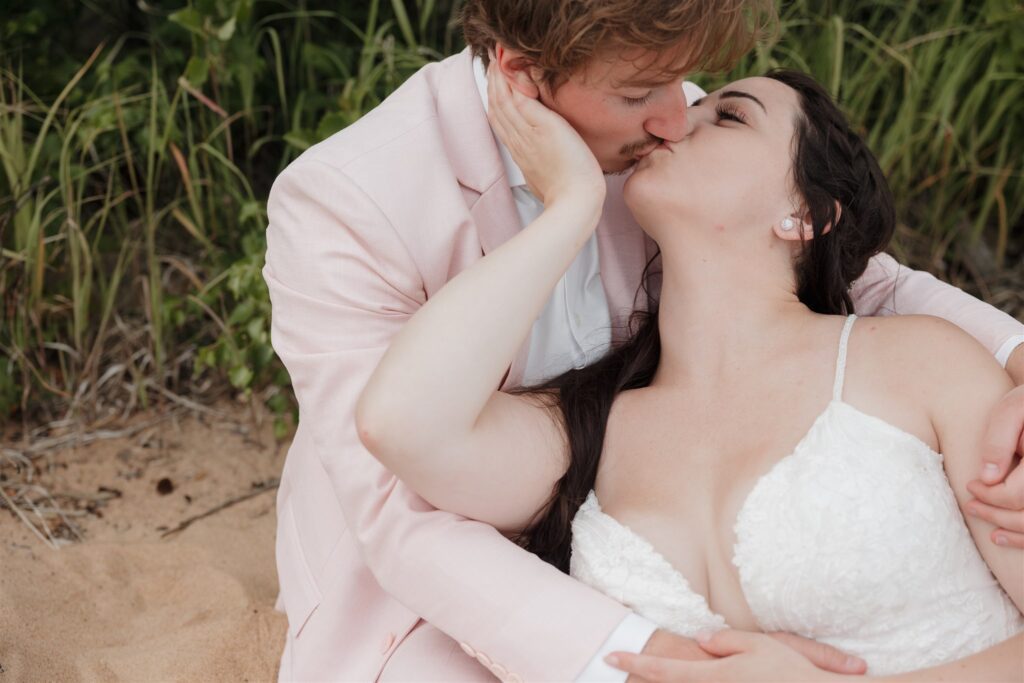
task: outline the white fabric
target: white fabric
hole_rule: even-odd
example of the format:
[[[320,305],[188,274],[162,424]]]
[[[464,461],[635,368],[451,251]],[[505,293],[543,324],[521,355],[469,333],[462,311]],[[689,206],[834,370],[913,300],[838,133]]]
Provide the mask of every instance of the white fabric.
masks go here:
[[[1005,368],[1010,356],[1020,345],[1024,344],[1024,335],[1012,337],[1005,342],[996,353],[996,360]]]
[[[619,624],[586,667],[575,680],[581,683],[624,683],[629,675],[607,664],[603,659],[609,654],[617,651],[638,653],[642,651],[649,639],[658,628],[656,624],[632,612]]]
[[[914,436],[841,400],[848,335],[855,317],[850,315],[842,336],[833,398],[795,449],[758,480],[742,505],[735,523],[734,561],[748,605],[762,630],[793,632],[866,659],[871,674],[889,674],[937,665],[980,651],[1024,630],[1024,619],[995,580],[973,542],[943,470],[942,457]],[[725,628],[725,622],[648,541],[602,512],[593,491],[574,519],[571,574],[620,601],[665,628],[691,638],[697,631]]]

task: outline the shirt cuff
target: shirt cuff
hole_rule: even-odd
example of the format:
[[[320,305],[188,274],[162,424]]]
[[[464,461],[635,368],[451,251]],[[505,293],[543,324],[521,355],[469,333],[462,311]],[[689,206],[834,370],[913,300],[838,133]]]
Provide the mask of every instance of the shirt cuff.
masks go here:
[[[576,679],[577,683],[625,683],[628,677],[627,673],[609,666],[603,659],[610,653],[620,651],[640,653],[652,635],[658,628],[654,623],[634,613],[630,613],[620,623],[604,643],[593,658]]]
[[[996,353],[996,359],[1005,370],[1005,368],[1011,354],[1015,351],[1017,347],[1024,343],[1024,335],[1020,335],[1018,336],[1012,337],[1004,343]]]

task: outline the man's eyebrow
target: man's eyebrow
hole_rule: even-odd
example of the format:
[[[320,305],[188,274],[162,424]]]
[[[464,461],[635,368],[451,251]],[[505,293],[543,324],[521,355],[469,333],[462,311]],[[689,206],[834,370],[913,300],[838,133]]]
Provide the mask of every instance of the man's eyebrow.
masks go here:
[[[731,90],[721,93],[720,99],[731,98],[744,98],[752,100],[759,105],[767,115],[767,110],[765,106],[758,98],[751,94],[741,91]]]

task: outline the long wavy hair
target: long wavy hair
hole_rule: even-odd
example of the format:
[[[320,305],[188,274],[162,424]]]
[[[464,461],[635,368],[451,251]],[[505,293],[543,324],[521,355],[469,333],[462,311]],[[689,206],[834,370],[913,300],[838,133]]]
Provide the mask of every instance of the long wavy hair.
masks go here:
[[[895,230],[895,212],[890,188],[873,154],[826,91],[810,75],[788,70],[776,70],[765,75],[794,89],[801,108],[795,128],[792,162],[794,188],[803,200],[813,227],[813,239],[806,240],[794,264],[798,299],[814,312],[839,315],[853,313],[850,285],[864,272],[870,258],[886,248]],[[630,321],[631,336],[592,365],[572,370],[539,385],[519,389],[512,393],[534,395],[546,402],[563,425],[569,449],[569,467],[556,486],[549,503],[517,539],[520,545],[567,573],[569,569],[572,519],[595,483],[609,413],[614,400],[621,391],[649,386],[661,359],[657,301],[653,296],[656,256],[645,268],[640,289],[649,304],[647,312],[635,312]]]

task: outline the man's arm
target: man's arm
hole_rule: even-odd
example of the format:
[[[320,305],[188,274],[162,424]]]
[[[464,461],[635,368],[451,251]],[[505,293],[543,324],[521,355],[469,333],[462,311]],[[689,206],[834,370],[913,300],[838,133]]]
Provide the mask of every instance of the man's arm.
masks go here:
[[[270,198],[266,277],[273,305],[273,345],[289,371],[300,407],[301,429],[308,430],[335,490],[348,526],[370,571],[382,586],[408,608],[475,652],[525,680],[573,680],[628,611],[624,606],[565,575],[507,540],[490,526],[434,509],[389,473],[361,446],[352,417],[357,397],[394,334],[425,299],[417,268],[381,212],[340,170],[315,160],[301,160],[287,169],[276,182]]]
[[[902,266],[885,253],[874,258],[853,289],[855,307],[861,315],[924,314],[944,319],[956,325],[980,342],[1004,367],[1017,387],[1005,396],[990,416],[987,436],[984,442],[979,478],[967,487],[977,500],[966,509],[969,514],[997,525],[992,538],[1024,550],[1024,467],[1017,464],[1024,451],[1024,325],[1010,316],[927,273]]]
[[[1015,351],[1007,346],[1014,339],[1024,343],[1024,324],[955,287],[939,280],[927,272],[914,270],[900,264],[888,254],[879,254],[871,260],[865,272],[854,285],[852,293],[857,314],[863,315],[929,315],[942,318],[956,325],[976,339],[994,356],[1001,353],[1014,356],[1013,371],[1024,372],[1024,362],[1019,349]],[[1008,358],[999,358],[1010,372]]]

